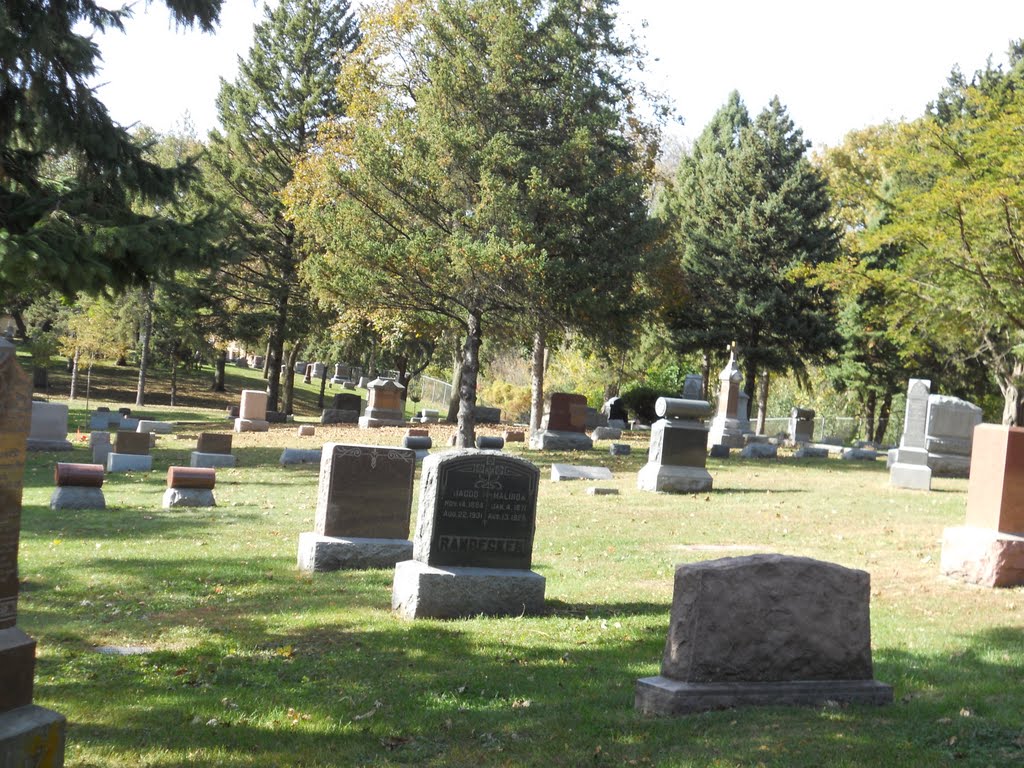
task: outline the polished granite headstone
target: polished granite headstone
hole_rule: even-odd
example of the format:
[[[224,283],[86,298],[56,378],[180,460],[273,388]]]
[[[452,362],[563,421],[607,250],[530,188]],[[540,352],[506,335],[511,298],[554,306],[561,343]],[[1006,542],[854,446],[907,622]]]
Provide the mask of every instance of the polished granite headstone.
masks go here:
[[[708,431],[702,420],[711,413],[712,407],[707,401],[670,398],[659,398],[655,405],[655,410],[660,419],[652,426],[648,462],[638,473],[637,485],[639,490],[659,492],[693,493],[711,490],[714,481],[706,468]]]

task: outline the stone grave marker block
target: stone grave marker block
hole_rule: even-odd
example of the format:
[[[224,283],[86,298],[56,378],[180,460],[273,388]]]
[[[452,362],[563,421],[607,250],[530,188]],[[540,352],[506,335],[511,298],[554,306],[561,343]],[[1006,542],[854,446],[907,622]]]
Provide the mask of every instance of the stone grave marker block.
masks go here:
[[[408,539],[409,532],[415,459],[414,451],[396,447],[355,445],[328,443],[323,448],[314,530],[320,536]]]
[[[199,434],[197,446],[197,451],[202,453],[217,454],[231,454],[233,441],[231,433],[215,433],[205,432]]]
[[[545,429],[557,431],[584,432],[586,427],[586,416],[587,402],[585,396],[576,394],[560,393],[552,393],[546,420]]]
[[[150,455],[151,439],[149,433],[140,433],[121,430],[116,433],[115,442],[115,453],[138,455]]]

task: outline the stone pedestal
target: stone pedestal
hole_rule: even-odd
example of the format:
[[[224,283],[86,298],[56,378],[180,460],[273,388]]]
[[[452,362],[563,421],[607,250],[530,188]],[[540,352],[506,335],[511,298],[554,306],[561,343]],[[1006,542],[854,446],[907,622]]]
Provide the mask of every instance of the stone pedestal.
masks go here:
[[[663,417],[652,426],[648,462],[638,473],[637,486],[640,490],[656,492],[694,493],[712,490],[713,479],[706,469],[708,430],[699,419],[710,414],[711,406],[707,401],[659,398],[655,405],[656,413]]]
[[[236,433],[251,432],[265,432],[269,431],[269,421],[262,419],[249,419],[237,418],[234,422],[234,430]]]
[[[413,542],[406,539],[396,539],[324,536],[313,532],[301,532],[298,550],[298,570],[309,572],[325,572],[337,570],[356,570],[394,567],[397,563],[411,559],[413,551]]]
[[[145,454],[130,454],[111,452],[107,458],[107,465],[106,469],[108,473],[139,471],[151,471],[153,462],[152,456]]]
[[[665,715],[682,715],[712,710],[751,706],[824,706],[830,702],[876,705],[885,705],[893,702],[892,686],[873,680],[834,680],[812,681],[692,683],[679,681],[660,676],[637,679],[635,690],[635,708],[642,713]]]
[[[932,471],[928,464],[928,452],[922,449],[906,448],[896,449],[894,460],[890,468],[890,484],[894,487],[929,491],[930,487]]]
[[[638,473],[637,484],[638,490],[657,492],[680,493],[696,493],[713,490],[713,478],[705,468],[686,467],[666,465],[658,465],[648,463]]]
[[[366,387],[368,391],[366,413],[358,419],[359,428],[372,428],[388,426],[405,426],[402,396],[404,388],[393,380],[377,378],[367,383]]]
[[[554,450],[558,451],[579,450],[592,450],[593,442],[589,436],[582,432],[546,430],[541,430],[530,436],[529,447],[533,450]]]
[[[212,490],[204,488],[167,488],[164,494],[162,506],[166,509],[181,507],[212,507],[216,506],[215,498]]]
[[[56,487],[51,496],[49,505],[50,509],[90,509],[101,510],[105,509],[105,499],[102,489],[97,487],[65,486]]]
[[[173,425],[168,422],[149,420],[140,420],[137,425],[136,431],[140,433],[169,434],[173,433]]]
[[[236,457],[231,454],[208,453],[197,451],[190,452],[190,466],[200,468],[233,468],[237,466]]]
[[[0,714],[0,766],[15,768],[59,768],[64,765],[64,758],[66,731],[66,718],[58,713],[36,705],[28,705]]]
[[[943,533],[940,569],[942,574],[965,582],[987,587],[1012,587],[1024,585],[1024,536],[1001,532],[996,530],[966,526],[946,528]]]
[[[542,611],[544,604],[545,578],[530,570],[445,566],[431,566],[416,560],[407,560],[396,564],[393,586],[392,610],[407,619],[430,618],[454,619],[480,615],[501,616],[533,615]]]

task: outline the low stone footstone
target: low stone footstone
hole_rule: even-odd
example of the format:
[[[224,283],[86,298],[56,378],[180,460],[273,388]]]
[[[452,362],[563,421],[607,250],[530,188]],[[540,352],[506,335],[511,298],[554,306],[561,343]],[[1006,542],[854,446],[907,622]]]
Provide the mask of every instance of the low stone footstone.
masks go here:
[[[239,417],[240,408],[236,405],[237,406],[230,406],[226,408],[226,413],[228,418],[233,420]]]
[[[315,436],[316,431],[314,425],[299,425],[297,432],[298,437],[308,437]]]
[[[233,454],[207,453],[196,451],[190,452],[190,466],[197,468],[233,468],[237,466],[237,459]]]
[[[456,618],[480,615],[530,615],[543,610],[545,579],[531,569],[535,525],[539,470],[532,463],[508,454],[474,450],[457,450],[433,455],[424,460],[419,509],[413,559],[396,564],[391,608],[403,618]]]
[[[620,439],[622,430],[620,429],[608,427],[598,427],[592,430],[591,436],[594,441],[603,440],[615,440]]]
[[[432,438],[428,435],[406,435],[403,439],[403,448],[411,450],[415,453],[416,461],[420,462],[429,455],[429,451],[432,446]]]
[[[322,453],[321,449],[308,449],[284,448],[278,463],[282,466],[309,464],[320,464]]]
[[[714,444],[709,450],[709,456],[712,458],[717,458],[728,459],[730,456],[731,449],[727,446],[720,444]]]
[[[982,423],[974,429],[967,503],[966,525],[944,529],[940,567],[943,574],[963,581],[989,587],[1010,587],[1024,585],[1024,428]]]
[[[532,450],[589,450],[593,448],[593,440],[585,434],[587,405],[585,396],[565,393],[553,393],[543,418],[540,430],[531,435],[529,445]]]
[[[71,463],[58,463],[55,468],[55,488],[50,499],[50,509],[93,509],[102,510],[106,508],[102,487],[104,479],[104,466],[97,464]]]
[[[661,418],[652,426],[648,461],[637,475],[637,486],[639,490],[655,492],[692,493],[712,490],[713,479],[706,468],[708,431],[702,419],[711,414],[712,410],[710,403],[700,400],[688,400],[661,397],[656,400],[655,412]]]
[[[31,404],[31,428],[27,441],[27,450],[32,451],[61,451],[72,450],[72,444],[67,440],[68,406],[64,404],[38,402],[34,400]]]
[[[551,464],[551,481],[554,482],[572,480],[610,480],[613,476],[611,470],[605,467],[559,464]]]
[[[139,420],[136,431],[140,433],[169,434],[173,433],[173,425],[168,422],[149,420]]]
[[[740,453],[740,458],[767,459],[776,459],[778,454],[777,446],[769,443],[752,442],[743,447]]]
[[[505,438],[498,436],[479,435],[476,439],[476,447],[481,450],[504,450]]]
[[[521,443],[525,442],[525,433],[521,430],[506,430],[503,435],[504,442],[508,443],[517,442]]]
[[[612,443],[609,447],[609,454],[615,456],[625,456],[631,454],[631,447],[629,444],[617,443]]]
[[[861,448],[850,448],[842,452],[841,459],[849,461],[874,461],[878,458],[879,454],[875,451],[871,449]]]
[[[173,466],[168,468],[167,479],[167,488],[163,497],[163,508],[167,509],[179,507],[211,507],[216,506],[215,498],[213,492],[216,482],[215,470],[210,468],[200,468]]]
[[[139,471],[147,472],[152,470],[153,462],[152,456],[145,454],[136,454],[112,452],[107,455],[107,465],[106,469],[108,473],[115,473]]]
[[[829,451],[825,448],[804,445],[798,449],[793,454],[794,458],[829,458]]]
[[[269,431],[269,422],[267,414],[268,393],[261,390],[243,390],[240,397],[239,414],[234,423],[234,429],[235,433],[250,432],[264,432]]]
[[[316,572],[346,569],[388,568],[412,556],[413,544],[408,540],[414,475],[416,461],[414,451],[402,448],[328,443],[324,447],[320,470],[314,530],[299,534],[298,567],[302,571]]]
[[[15,768],[35,767],[59,768],[63,763],[66,720],[60,714],[32,704],[34,679],[36,642],[16,625],[19,590],[18,557],[27,438],[30,433],[32,419],[31,384],[17,361],[14,345],[0,338],[0,766]]]
[[[754,555],[679,565],[676,571],[669,627],[660,676],[637,679],[634,707],[644,713],[676,715],[741,706],[823,705],[830,701],[880,705],[892,702],[892,687],[873,679],[869,620],[870,580],[869,573],[807,558],[776,555]]]
[[[405,426],[405,420],[403,410],[404,402],[402,398],[405,388],[392,379],[377,378],[365,385],[368,391],[367,404],[365,415],[358,418],[358,424],[360,428],[373,428],[389,426]]]
[[[588,495],[619,495],[619,490],[614,488],[598,487],[589,487],[586,491]]]

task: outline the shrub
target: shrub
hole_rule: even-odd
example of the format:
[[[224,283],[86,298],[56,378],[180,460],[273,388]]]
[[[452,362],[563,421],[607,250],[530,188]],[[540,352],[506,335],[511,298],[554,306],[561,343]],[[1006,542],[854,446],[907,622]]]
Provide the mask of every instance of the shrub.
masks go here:
[[[530,410],[531,398],[531,390],[529,386],[521,386],[499,381],[495,381],[482,388],[479,393],[479,398],[481,402],[489,406],[500,408],[506,419],[513,421],[523,421],[528,419]]]
[[[652,423],[658,419],[654,408],[656,400],[662,396],[672,396],[671,394],[651,387],[641,385],[632,387],[621,394],[621,398],[630,412],[634,413],[640,422],[646,424]]]

